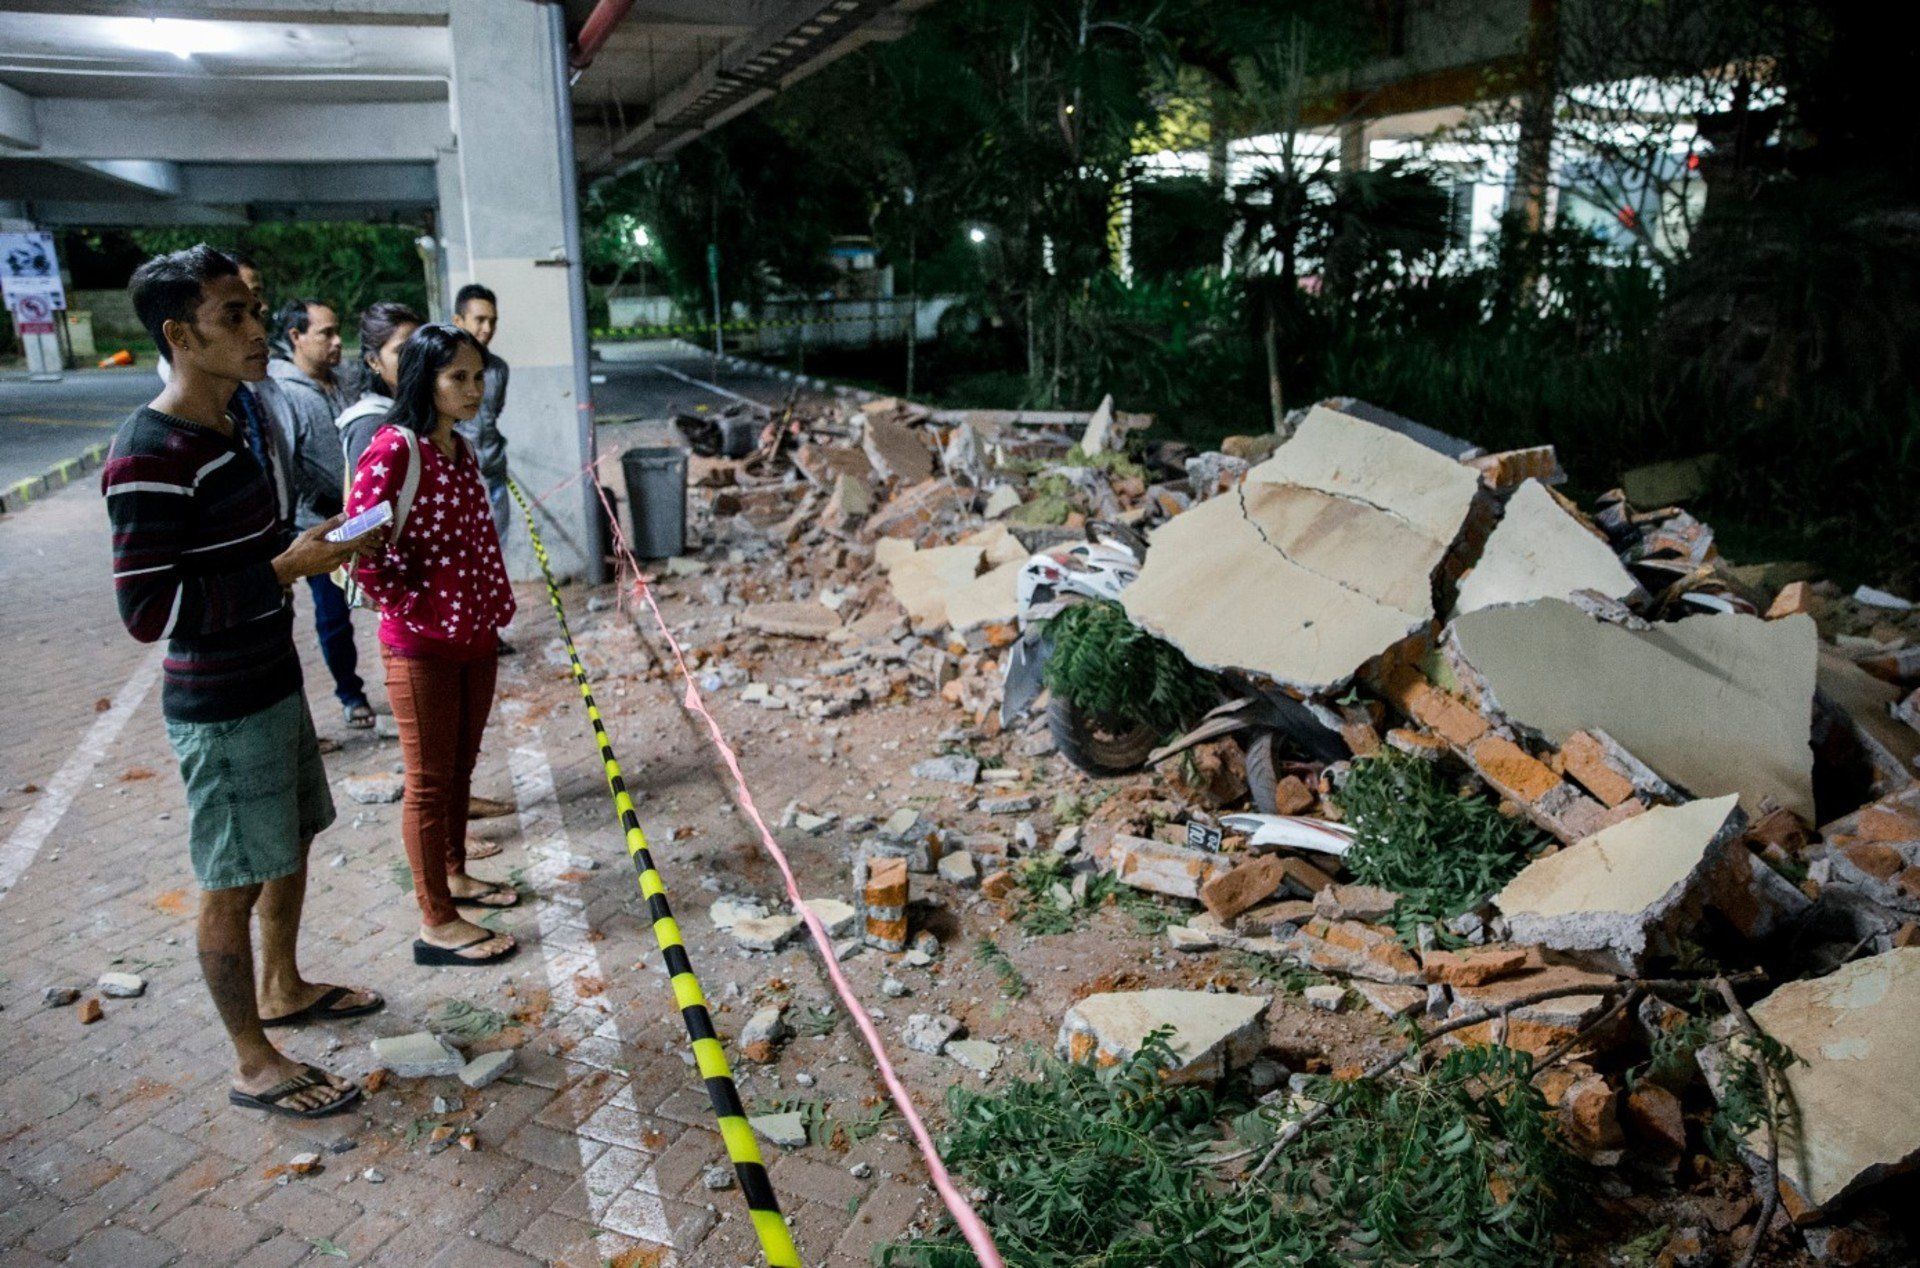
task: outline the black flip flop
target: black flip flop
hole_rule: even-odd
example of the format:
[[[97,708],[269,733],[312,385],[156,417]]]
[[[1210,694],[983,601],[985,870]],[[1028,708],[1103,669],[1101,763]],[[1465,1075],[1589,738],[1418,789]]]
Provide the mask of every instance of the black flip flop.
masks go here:
[[[333,1115],[361,1099],[362,1091],[357,1085],[350,1084],[338,1093],[335,1099],[308,1110],[287,1109],[280,1103],[300,1093],[326,1084],[328,1077],[326,1072],[311,1064],[302,1066],[302,1072],[258,1094],[245,1093],[233,1088],[229,1088],[229,1102],[236,1106],[263,1110],[267,1113],[290,1117],[312,1119]]]
[[[413,947],[414,960],[417,965],[437,967],[490,965],[509,958],[519,950],[519,943],[512,943],[504,950],[482,957],[469,957],[458,954],[464,950],[484,943],[501,935],[494,933],[489,933],[457,947],[445,948],[436,946],[416,938]]]
[[[304,1008],[281,1017],[261,1019],[262,1028],[274,1028],[298,1026],[318,1022],[349,1019],[372,1014],[384,1008],[386,1000],[375,993],[371,1002],[342,1009],[335,1009],[331,1006],[348,995],[359,993],[353,987],[333,986]]]
[[[452,901],[457,906],[466,906],[482,908],[488,910],[504,910],[519,906],[520,896],[518,889],[511,884],[495,883],[482,893],[465,897],[453,896]],[[488,898],[500,894],[511,895],[511,901],[502,903],[483,901]]]

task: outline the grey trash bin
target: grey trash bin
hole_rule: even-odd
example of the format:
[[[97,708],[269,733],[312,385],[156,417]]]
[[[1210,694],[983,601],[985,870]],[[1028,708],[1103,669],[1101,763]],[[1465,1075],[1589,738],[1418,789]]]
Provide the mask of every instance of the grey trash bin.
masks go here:
[[[686,449],[669,446],[640,446],[627,450],[621,457],[629,507],[630,543],[635,555],[642,559],[663,559],[681,554],[684,548],[688,462]]]

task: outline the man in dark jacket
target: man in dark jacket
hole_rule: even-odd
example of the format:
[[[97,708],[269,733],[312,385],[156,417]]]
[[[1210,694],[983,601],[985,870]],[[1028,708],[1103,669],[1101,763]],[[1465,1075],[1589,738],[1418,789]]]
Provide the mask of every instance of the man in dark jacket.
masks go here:
[[[486,482],[496,530],[504,547],[509,520],[510,498],[507,487],[506,441],[498,427],[505,402],[509,373],[509,365],[489,348],[499,323],[496,294],[480,284],[469,284],[457,291],[453,323],[470,333],[482,347],[485,356],[484,391],[480,410],[474,418],[455,426],[474,448],[481,472]]]
[[[346,406],[336,373],[343,350],[337,311],[319,299],[300,298],[283,305],[274,321],[274,331],[285,340],[291,356],[270,361],[270,380],[261,398],[286,438],[290,452],[295,501],[294,526],[300,531],[339,515],[343,506],[344,460],[334,419]],[[375,720],[357,665],[350,607],[331,575],[309,576],[318,641],[349,727],[370,728]]]

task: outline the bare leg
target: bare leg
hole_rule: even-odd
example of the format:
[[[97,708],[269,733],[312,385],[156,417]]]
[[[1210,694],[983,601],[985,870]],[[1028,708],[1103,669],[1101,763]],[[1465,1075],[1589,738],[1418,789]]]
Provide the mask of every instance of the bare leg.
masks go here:
[[[301,866],[293,873],[263,884],[257,906],[260,931],[260,985],[258,997],[261,1018],[274,1018],[290,1015],[308,1006],[331,987],[327,984],[308,982],[299,972],[297,947],[307,881],[307,861],[311,844],[310,838],[300,843]],[[358,990],[332,1006],[342,1009],[370,1002],[372,993]]]
[[[234,1087],[242,1092],[258,1093],[300,1073],[301,1065],[286,1058],[268,1041],[260,1025],[254,980],[250,925],[252,910],[263,889],[260,885],[202,892],[197,931],[198,953],[202,971],[217,1010],[235,1050],[237,1062]],[[282,1102],[289,1109],[310,1109],[321,1105],[347,1085],[345,1081],[329,1075],[329,1085],[306,1089]]]

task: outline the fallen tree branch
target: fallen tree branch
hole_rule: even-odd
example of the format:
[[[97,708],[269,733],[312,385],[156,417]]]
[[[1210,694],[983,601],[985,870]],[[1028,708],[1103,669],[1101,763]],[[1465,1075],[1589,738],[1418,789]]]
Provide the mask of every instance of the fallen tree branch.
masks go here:
[[[1738,1268],[1753,1268],[1779,1205],[1779,1141],[1776,1119],[1774,1079],[1776,1075],[1763,1049],[1756,1058],[1761,1068],[1765,1110],[1763,1121],[1766,1131],[1766,1168],[1763,1177],[1764,1192],[1762,1206],[1755,1230]],[[1763,1033],[1737,997],[1729,980],[1725,976],[1715,979],[1714,985],[1735,1021],[1758,1048],[1763,1038]]]
[[[1492,1021],[1504,1021],[1516,1010],[1556,999],[1585,995],[1610,996],[1691,992],[1703,984],[1702,979],[1624,979],[1616,982],[1544,989],[1510,999],[1496,1008],[1485,1009],[1450,1021],[1430,1031],[1416,1034],[1414,1043],[1367,1068],[1359,1078],[1368,1079],[1381,1078],[1416,1055],[1434,1041],[1452,1033]],[[1248,1178],[1256,1179],[1263,1174],[1287,1146],[1333,1110],[1333,1102],[1321,1102],[1284,1130]],[[1715,984],[1759,980],[1764,975],[1756,972],[1714,979]]]

